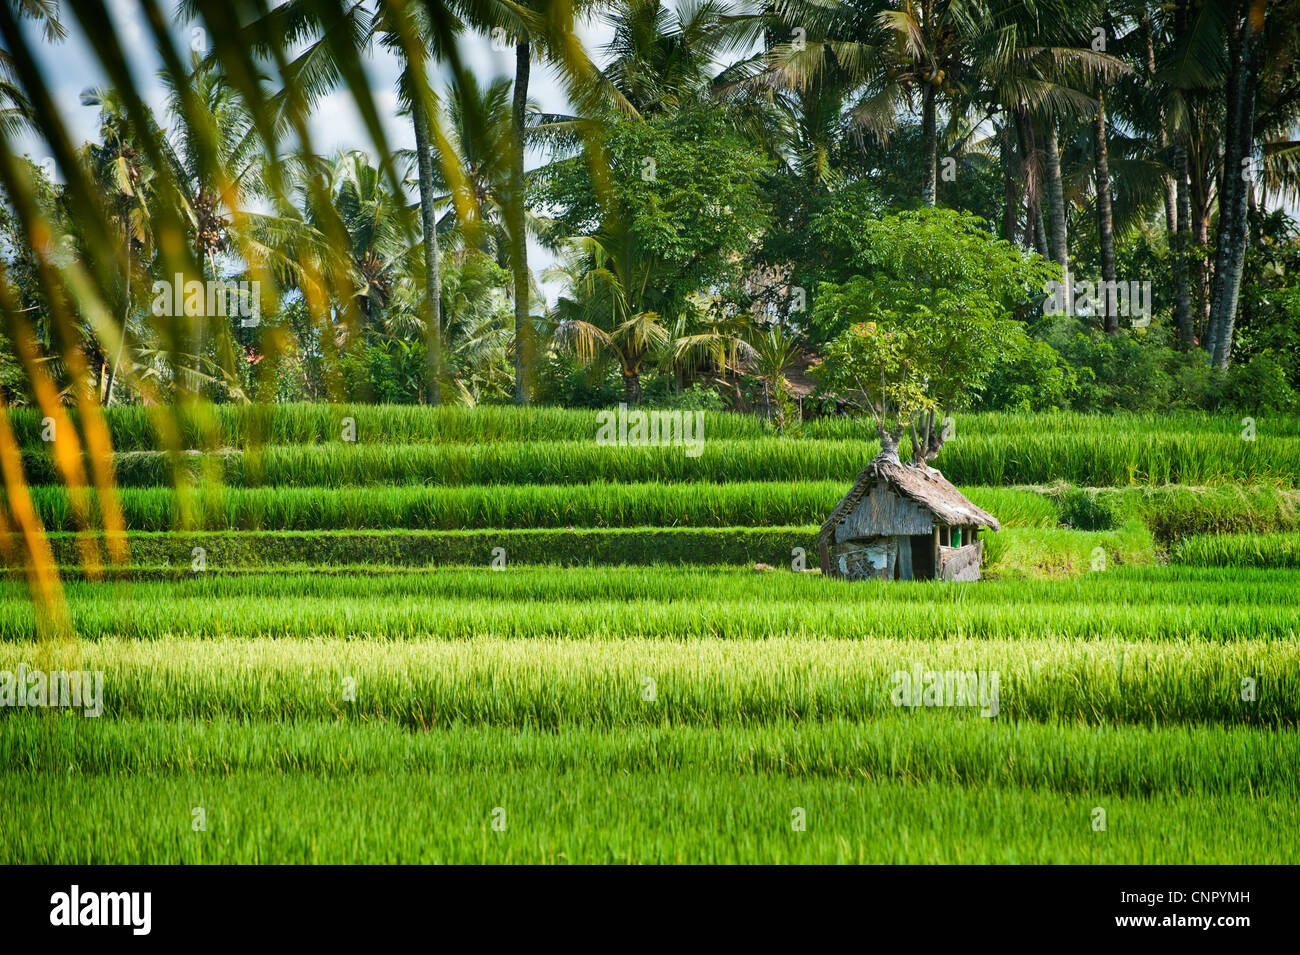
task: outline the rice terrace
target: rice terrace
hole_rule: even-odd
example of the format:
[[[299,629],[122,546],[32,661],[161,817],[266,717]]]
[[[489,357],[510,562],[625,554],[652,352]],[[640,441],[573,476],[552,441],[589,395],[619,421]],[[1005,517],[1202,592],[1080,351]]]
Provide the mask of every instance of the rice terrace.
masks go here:
[[[937,460],[971,500],[1001,515],[979,583],[826,580],[815,572],[817,527],[873,450],[834,421],[775,437],[740,415],[708,415],[703,450],[598,446],[596,412],[282,405],[259,424],[249,409],[214,408],[224,484],[212,491],[149,486],[148,455],[161,455],[134,409],[106,413],[121,474],[135,475],[121,492],[132,564],[64,585],[76,644],[34,644],[33,608],[21,581],[4,585],[0,666],[105,673],[101,717],[3,720],[6,852],[30,861],[558,861],[1011,862],[1295,861],[1296,765],[1300,763],[1300,653],[1295,606],[1300,498],[1300,419],[1261,420],[1254,443],[1241,442],[1239,419],[1044,417],[1035,445],[1018,415],[958,417],[955,438]],[[60,563],[78,559],[66,492],[36,484],[32,497]],[[942,705],[952,673],[980,675],[983,707]],[[36,413],[10,412],[33,475],[43,469]],[[1112,468],[1105,488],[1035,482],[1082,468]],[[53,804],[65,814],[57,839],[34,825]],[[253,449],[245,436],[258,426],[276,443]],[[437,807],[438,825],[400,807]],[[202,807],[207,831],[191,830],[191,810]],[[247,486],[253,454],[266,484]],[[356,443],[336,438],[351,418]]]
[[[257,867],[284,864],[895,864],[878,881],[942,878],[950,865],[1135,866],[1053,906],[1036,903],[1068,870],[1015,870],[947,894],[919,881],[870,900],[884,910],[965,924],[951,896],[1075,930],[1188,886],[1220,893],[1159,917],[1248,919],[1252,882],[1237,868],[1300,864],[1300,0],[1135,3],[975,0],[352,0],[0,1],[0,860],[37,901],[0,890],[0,918],[120,930],[179,916],[178,891],[265,911],[332,881],[314,905],[384,916],[371,869],[288,880]],[[1178,885],[1154,866],[1232,866]]]

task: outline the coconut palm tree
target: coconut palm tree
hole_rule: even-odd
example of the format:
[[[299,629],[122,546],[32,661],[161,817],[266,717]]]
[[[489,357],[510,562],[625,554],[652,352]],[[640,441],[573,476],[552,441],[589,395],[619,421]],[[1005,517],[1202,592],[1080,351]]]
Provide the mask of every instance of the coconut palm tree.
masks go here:
[[[462,195],[455,195],[443,177],[435,174],[435,206],[445,210],[438,220],[439,232],[468,247],[480,247],[508,266],[510,240],[507,229],[507,196],[509,188],[513,124],[511,111],[512,83],[508,78],[496,78],[484,88],[472,74],[467,74],[449,90],[444,123],[450,149],[457,155]],[[547,145],[555,156],[563,155],[579,138],[584,121],[572,116],[540,113],[535,103],[530,103],[525,132],[529,145]],[[525,208],[525,229],[529,236],[543,237],[547,221]],[[530,182],[540,170],[527,171],[526,180]]]
[[[983,4],[978,0],[900,0],[895,4],[878,12],[876,19],[891,41],[888,48],[894,56],[890,68],[875,79],[876,97],[895,98],[889,87],[899,87],[906,96],[919,89],[923,144],[922,203],[934,207],[936,199],[938,157],[938,111],[940,97],[952,99],[960,95],[971,42],[980,32],[984,16]]]
[[[410,246],[403,228],[405,209],[405,198],[395,194],[380,171],[370,163],[366,154],[355,151],[339,155],[330,174],[331,189],[337,214],[349,237],[349,253],[357,284],[356,303],[369,331],[383,327],[398,276],[398,263],[407,253]]]
[[[113,90],[89,89],[81,94],[81,104],[100,109],[100,143],[86,144],[83,153],[86,165],[102,190],[120,233],[119,251],[122,258],[121,311],[122,318],[120,339],[105,380],[101,375],[100,399],[105,406],[113,404],[116,383],[129,331],[135,299],[132,288],[138,284],[150,258],[154,237],[151,212],[155,198],[150,193],[154,173],[135,144],[135,133],[119,96]]]
[[[614,0],[603,7],[603,21],[614,33],[604,50],[604,77],[642,117],[665,111],[672,112],[683,102],[708,96],[717,71],[717,62],[737,43],[736,30],[730,26],[731,8],[720,0],[688,0],[671,9],[660,0]]]
[[[411,119],[416,145],[419,226],[424,245],[426,306],[424,310],[430,401],[435,404],[440,400],[440,287],[435,204],[434,151],[439,154],[444,178],[458,182],[454,158],[445,147],[447,137],[437,125],[438,107],[426,74],[430,64],[450,57],[454,75],[464,73],[454,46],[462,27],[458,3],[416,3],[403,0],[359,0],[337,10],[310,0],[290,0],[244,28],[242,34],[259,53],[266,47],[281,48],[306,41],[298,55],[286,64],[287,84],[279,100],[287,116],[305,111],[322,96],[346,84],[354,91],[365,83],[359,67],[359,52],[375,43],[392,52],[401,65],[398,83],[399,109]],[[373,103],[357,97],[367,129],[380,150],[383,169],[395,189],[400,181],[390,162],[382,127]]]
[[[763,386],[765,416],[770,420],[774,418],[778,428],[783,429],[787,426],[786,407],[790,386],[785,373],[796,365],[801,351],[798,341],[779,325],[771,325],[756,331],[748,341],[753,353],[752,365]]]
[[[12,138],[33,128],[34,121],[32,107],[15,76],[13,57],[0,45],[0,136]],[[67,32],[60,19],[57,0],[26,0],[16,5],[19,17],[40,22],[42,39],[47,43],[59,43],[66,37]]]
[[[1019,216],[1011,211],[1023,199],[1026,204],[1026,245],[1037,245],[1066,271],[1069,266],[1067,193],[1063,170],[1063,133],[1097,110],[1095,88],[1101,83],[1112,82],[1128,68],[1119,58],[1090,47],[1088,27],[1092,22],[1089,6],[1048,3],[1030,6],[1013,2],[989,3],[985,29],[970,45],[969,80],[956,108],[974,120],[974,129],[987,119],[1002,129],[1004,191],[1010,207],[1005,211],[1004,236],[1015,241]],[[1044,198],[1048,209],[1041,240],[1035,235]]]
[[[572,283],[566,294],[561,295],[553,309],[553,317],[556,324],[554,339],[559,348],[571,351],[585,364],[601,358],[613,358],[618,362],[624,382],[626,401],[630,404],[640,403],[642,393],[641,377],[648,364],[663,354],[672,336],[658,312],[641,307],[638,299],[639,277],[648,266],[630,261],[619,250],[627,248],[623,244],[594,237],[582,237],[574,240],[568,272]]]
[[[1249,236],[1248,217],[1256,180],[1260,133],[1292,132],[1297,116],[1294,64],[1300,52],[1300,32],[1297,28],[1300,6],[1295,0],[1267,4],[1261,0],[1238,0],[1227,3],[1223,25],[1227,43],[1227,62],[1222,170],[1207,348],[1214,369],[1224,371],[1229,362]],[[1287,165],[1285,157],[1295,155],[1295,146],[1288,144],[1271,151],[1274,183]]]
[[[569,98],[580,115],[593,116],[609,106],[611,98],[619,107],[630,110],[630,105],[611,88],[590,60],[575,32],[575,19],[588,15],[596,4],[590,0],[519,0],[510,4],[477,3],[467,15],[476,28],[492,37],[494,44],[512,40],[516,59],[511,103],[511,137],[505,208],[505,231],[508,238],[515,320],[516,403],[525,404],[530,400],[535,349],[530,306],[533,281],[528,266],[527,229],[527,188],[525,172],[525,151],[528,138],[529,90],[534,55],[556,69]]]

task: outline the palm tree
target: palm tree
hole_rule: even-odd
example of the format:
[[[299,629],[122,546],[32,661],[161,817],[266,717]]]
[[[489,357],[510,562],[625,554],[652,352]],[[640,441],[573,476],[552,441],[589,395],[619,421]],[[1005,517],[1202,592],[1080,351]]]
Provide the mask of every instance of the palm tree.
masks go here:
[[[513,122],[511,110],[512,84],[508,78],[498,78],[483,88],[472,74],[467,74],[452,86],[448,100],[445,123],[450,148],[457,157],[462,195],[455,195],[443,177],[435,175],[436,205],[448,209],[438,220],[439,230],[467,246],[480,246],[503,264],[508,264],[510,241],[507,226]],[[528,144],[547,144],[559,155],[578,137],[583,121],[571,116],[543,114],[530,102],[525,132]],[[548,223],[525,208],[525,231],[541,238]],[[526,180],[530,182],[539,169],[526,172]]]
[[[0,45],[0,135],[6,139],[13,138],[33,127],[35,122],[31,104],[17,81],[12,55]],[[67,32],[58,16],[58,0],[27,0],[16,5],[20,17],[40,21],[43,40],[48,43],[62,42]]]
[[[514,300],[516,368],[515,402],[523,405],[530,400],[535,347],[530,308],[532,278],[528,268],[525,156],[528,121],[529,88],[533,55],[538,52],[545,62],[557,68],[567,93],[581,115],[593,115],[607,105],[610,91],[575,35],[574,26],[575,14],[584,15],[588,10],[587,0],[520,0],[505,7],[477,8],[471,16],[478,28],[492,35],[513,37],[515,50],[515,67],[511,107],[512,132],[505,209],[505,230],[508,238]],[[614,98],[622,106],[628,105],[618,97]]]
[[[640,115],[647,116],[666,111],[673,112],[684,102],[705,97],[710,91],[718,60],[736,43],[736,30],[729,25],[730,7],[720,0],[688,0],[671,10],[660,0],[612,0],[602,16],[614,35],[604,48],[605,60],[603,75]]]
[[[615,251],[626,246],[592,237],[574,239],[567,273],[572,281],[568,293],[559,298],[552,312],[556,322],[555,341],[559,347],[570,350],[585,364],[603,357],[612,357],[620,364],[628,404],[640,403],[642,393],[641,377],[647,363],[665,350],[670,340],[670,333],[657,312],[638,307],[636,265]]]
[[[507,32],[516,38],[516,76],[513,90],[510,165],[504,206],[514,289],[516,324],[516,400],[525,401],[532,346],[529,315],[531,277],[527,265],[526,187],[523,166],[529,74],[534,47],[557,69],[571,101],[590,114],[607,94],[573,30],[575,4],[570,0],[533,0],[532,4],[500,4],[490,0],[446,0],[416,4],[398,0],[359,0],[342,10],[331,11],[310,0],[289,0],[246,31],[252,37],[270,36],[273,47],[308,37],[312,40],[287,70],[299,108],[346,81],[354,90],[365,82],[353,57],[357,51],[375,40],[398,55],[402,66],[398,96],[414,122],[417,149],[421,228],[423,233],[429,306],[426,322],[431,396],[436,402],[441,375],[437,371],[441,341],[437,300],[439,292],[436,206],[437,194],[430,148],[437,149],[452,199],[459,202],[469,196],[449,140],[438,120],[439,112],[425,73],[430,60],[447,64],[455,84],[463,88],[469,75],[461,60],[455,41],[465,22],[497,38]],[[382,145],[383,132],[372,105],[359,102],[372,138]],[[482,130],[481,117],[472,117],[471,129]]]
[[[1157,56],[1157,96],[1164,102],[1173,154],[1175,189],[1175,277],[1179,338],[1185,348],[1206,340],[1209,312],[1209,262],[1205,253],[1209,242],[1209,223],[1217,185],[1222,113],[1212,92],[1223,84],[1225,65],[1221,38],[1213,17],[1196,17],[1186,0],[1180,0],[1170,13],[1154,18],[1152,26],[1162,39]]]
[[[468,193],[454,206],[448,184],[440,177],[434,177],[439,193],[435,202],[448,208],[439,221],[442,231],[457,227],[461,242],[468,246],[481,244],[504,264],[508,256],[509,239],[506,233],[507,202],[512,144],[512,81],[507,78],[496,78],[484,89],[474,75],[468,74],[452,87],[448,98],[446,124],[451,145],[457,156],[463,175],[462,186]]]
[[[403,227],[404,199],[392,192],[381,171],[370,164],[365,154],[356,151],[338,156],[330,177],[335,208],[350,240],[349,254],[357,280],[357,307],[371,330],[383,327],[398,274],[398,261],[409,252]]]
[[[1111,82],[1128,68],[1117,57],[1090,48],[1088,27],[1091,22],[1088,8],[1058,4],[1028,6],[1013,2],[990,3],[984,30],[970,47],[970,78],[958,108],[976,120],[975,129],[987,118],[1000,123],[1005,197],[1004,236],[1015,242],[1020,199],[1026,200],[1026,245],[1039,245],[1066,272],[1069,268],[1067,192],[1063,169],[1063,135],[1080,119],[1094,115],[1098,104],[1093,90],[1101,83]],[[1042,198],[1046,197],[1048,214],[1041,238],[1037,235]]]
[[[240,214],[251,200],[267,194],[262,179],[263,146],[256,136],[254,121],[226,77],[213,65],[194,53],[191,73],[180,82],[168,73],[161,78],[168,93],[168,112],[176,127],[167,139],[166,155],[172,161],[178,182],[185,188],[190,221],[195,234],[196,251],[216,276],[216,257],[229,249],[230,217]]]
[[[1266,3],[1238,1],[1227,4],[1228,71],[1225,92],[1224,148],[1219,206],[1219,218],[1211,299],[1208,348],[1213,368],[1226,370],[1231,349],[1234,323],[1247,243],[1248,165],[1254,158],[1254,126],[1256,99],[1265,50]]]
[[[789,87],[804,88],[823,75],[834,78],[832,88],[847,86],[857,98],[848,113],[852,122],[885,140],[897,126],[901,108],[919,109],[922,143],[920,190],[922,204],[935,206],[937,193],[940,100],[946,100],[950,122],[956,115],[956,105],[967,92],[970,49],[988,26],[984,0],[840,0],[828,4],[812,0],[784,0],[775,7],[779,20],[788,29],[800,28],[807,36],[772,49],[772,63],[777,76]]]
[[[970,41],[979,34],[984,12],[981,0],[899,0],[893,9],[880,10],[877,21],[891,38],[894,60],[887,72],[876,79],[877,95],[894,99],[888,88],[896,85],[909,94],[916,88],[920,88],[923,162],[921,185],[922,203],[928,206],[935,206],[938,162],[938,101],[941,95],[951,99],[960,94]]]
[[[1264,0],[1237,0],[1228,4],[1226,23],[1228,66],[1225,89],[1224,145],[1214,274],[1210,311],[1208,348],[1213,368],[1222,371],[1228,367],[1249,236],[1248,213],[1254,186],[1259,106],[1279,91],[1278,73],[1283,85],[1290,81],[1292,97],[1273,98],[1276,112],[1267,124],[1276,130],[1279,118],[1289,133],[1296,119],[1293,65],[1300,48],[1300,36],[1295,28],[1300,6],[1297,2],[1269,3]],[[1295,152],[1284,147],[1276,156]],[[1274,161],[1274,176],[1281,164]]]
[[[153,197],[148,195],[153,174],[134,142],[134,131],[119,97],[112,90],[88,89],[81,94],[81,104],[100,108],[100,144],[86,144],[84,155],[87,167],[104,192],[111,213],[120,232],[120,253],[122,257],[122,321],[119,344],[105,380],[101,374],[99,400],[106,406],[113,404],[116,382],[129,330],[133,308],[133,287],[144,262],[148,261],[153,240],[151,209]]]
[[[1108,130],[1104,90],[1098,89],[1098,107],[1094,118],[1096,203],[1102,281],[1112,284],[1116,279],[1111,184],[1108,149]],[[1110,307],[1111,303],[1107,301],[1102,304],[1105,331],[1109,334],[1117,334],[1119,329],[1117,312]]]
[[[275,287],[303,289],[314,281],[312,273],[320,273],[332,282],[350,281],[352,268],[346,255],[334,255],[319,229],[281,196],[269,191],[265,180],[266,151],[246,104],[220,68],[194,53],[187,73],[162,73],[172,127],[168,136],[151,124],[148,130],[156,141],[153,148],[167,174],[160,179],[169,187],[153,199],[153,214],[165,224],[170,220],[186,229],[193,263],[201,275],[218,281],[231,270],[271,279]],[[205,348],[199,338],[186,348],[175,340],[174,322],[162,326],[164,340],[169,340],[173,367],[182,362],[195,380],[222,380],[229,386],[235,381],[234,338],[225,324],[216,325],[216,378],[201,374]],[[249,205],[257,199],[269,199],[274,206],[269,212],[252,212]],[[169,279],[173,273],[156,262],[153,267]],[[301,168],[315,163],[295,159],[291,165]],[[118,362],[107,393],[110,401]],[[125,345],[125,335],[118,347],[119,356]],[[109,102],[116,102],[116,93],[110,93]]]
[[[366,83],[356,55],[374,41],[396,54],[402,67],[398,85],[399,102],[412,119],[416,143],[421,232],[424,241],[427,296],[426,322],[431,400],[438,401],[440,324],[435,172],[431,151],[437,150],[444,179],[455,185],[450,191],[456,202],[468,195],[446,133],[439,123],[439,110],[426,75],[429,64],[439,61],[448,67],[455,84],[464,87],[469,76],[458,51],[457,38],[467,22],[495,38],[509,31],[516,39],[516,74],[512,101],[513,136],[506,208],[514,284],[517,344],[517,400],[524,400],[530,340],[528,311],[531,277],[527,267],[526,196],[523,163],[529,75],[534,46],[557,68],[571,100],[590,113],[600,100],[598,75],[573,31],[575,0],[534,0],[529,4],[501,4],[491,0],[358,0],[339,10],[310,0],[289,0],[243,31],[259,52],[311,38],[309,43],[285,70],[294,95],[284,99],[300,111],[320,96],[345,83],[356,93]],[[372,102],[356,97],[370,135],[381,148],[385,138]]]
[[[777,428],[784,429],[787,424],[785,413],[786,398],[790,387],[784,373],[795,366],[800,354],[799,343],[779,325],[773,325],[760,330],[749,339],[753,355],[753,367],[762,382],[766,417],[771,420],[775,412]]]
[[[281,97],[285,108],[303,111],[322,96],[345,82],[355,89],[363,81],[355,58],[360,50],[376,42],[393,53],[401,64],[398,86],[400,110],[411,117],[416,147],[420,229],[424,244],[426,306],[424,310],[429,400],[436,405],[440,399],[440,286],[432,151],[439,150],[445,179],[457,180],[453,157],[444,149],[445,135],[437,126],[437,107],[426,73],[429,62],[451,53],[455,73],[461,73],[453,45],[462,25],[453,5],[408,3],[403,0],[358,0],[341,10],[331,10],[311,0],[289,0],[243,30],[245,36],[254,39],[254,48],[284,47],[308,37],[310,41],[286,68],[289,95]],[[386,158],[383,132],[373,105],[358,99],[369,132]],[[384,170],[396,187],[399,180],[385,157]]]
[[[1174,181],[1176,305],[1180,340],[1186,348],[1198,340],[1221,371],[1229,361],[1242,270],[1249,237],[1246,222],[1257,179],[1265,190],[1275,190],[1296,179],[1286,157],[1295,154],[1289,140],[1298,114],[1293,64],[1297,48],[1295,3],[1257,3],[1252,0],[1233,0],[1209,11],[1186,0],[1180,0],[1170,8],[1153,11],[1150,22],[1155,48],[1155,85],[1168,122]],[[1210,226],[1217,204],[1218,222],[1214,263],[1209,262]]]
[[[673,331],[670,364],[680,374],[692,374],[709,367],[716,373],[718,382],[739,394],[736,380],[754,360],[754,349],[751,342],[757,328],[751,314],[728,307],[716,297],[682,312]]]
[[[894,54],[887,49],[891,42],[878,20],[888,5],[882,0],[780,0],[736,19],[738,41],[762,40],[766,49],[751,61],[735,65],[723,73],[723,91],[734,88],[748,92],[752,96],[773,98],[775,107],[787,115],[787,138],[794,154],[791,165],[804,171],[813,183],[827,183],[834,176],[829,165],[830,152],[848,104],[848,118],[855,128],[869,130],[883,141],[896,127],[899,108],[906,100],[913,86],[892,69]]]

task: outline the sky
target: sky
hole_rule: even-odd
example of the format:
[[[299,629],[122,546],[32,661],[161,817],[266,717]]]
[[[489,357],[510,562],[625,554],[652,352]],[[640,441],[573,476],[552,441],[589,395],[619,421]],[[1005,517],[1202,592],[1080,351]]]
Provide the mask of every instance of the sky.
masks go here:
[[[94,138],[97,128],[97,109],[80,105],[80,92],[105,82],[94,51],[70,11],[64,11],[64,21],[69,37],[56,45],[41,44],[43,66],[63,116],[77,140]],[[155,74],[160,66],[138,0],[105,0],[125,50],[139,52],[132,65],[148,103],[158,112],[160,123],[166,129],[163,107],[165,98],[162,84]],[[369,147],[369,139],[346,91],[328,96],[314,113],[312,134],[320,151]],[[410,148],[414,142],[408,121],[396,115],[397,64],[389,53],[377,46],[367,56],[376,102],[386,122],[386,132],[395,148]],[[461,45],[462,58],[483,86],[497,77],[513,75],[514,47],[504,52],[493,51],[488,38],[467,32]],[[545,111],[563,112],[569,104],[549,68],[534,65],[529,92]],[[612,36],[612,29],[600,22],[579,24],[578,32],[593,59],[602,60],[602,48]],[[198,24],[178,20],[174,29],[178,42],[187,47]],[[43,146],[37,138],[29,138],[26,151],[39,160]],[[29,35],[36,41],[39,32],[29,25]]]
[[[98,108],[80,104],[82,91],[105,84],[95,51],[70,10],[63,11],[68,37],[54,46],[41,41],[39,31],[28,25],[28,35],[40,51],[40,62],[61,115],[75,144],[98,138]],[[170,125],[166,114],[164,86],[156,74],[161,66],[138,0],[104,0],[125,51],[138,51],[131,64],[140,90],[164,130]],[[311,115],[311,131],[315,151],[327,155],[354,149],[376,152],[348,91],[340,91],[323,98]],[[377,45],[367,56],[374,99],[391,149],[412,149],[415,142],[409,119],[397,114],[396,82],[399,68],[393,56]],[[514,76],[514,50],[494,51],[489,38],[466,32],[460,50],[465,64],[484,88],[495,78]],[[549,67],[534,63],[529,84],[530,97],[546,112],[568,112],[568,101]],[[596,63],[603,61],[603,47],[612,38],[612,29],[603,22],[579,23],[577,32]],[[203,40],[197,23],[177,20],[174,31],[180,49],[186,49],[193,40]],[[40,138],[29,134],[20,144],[20,150],[40,164],[50,152]],[[555,260],[553,254],[530,242],[530,267],[537,277]],[[552,303],[560,289],[547,283],[543,290]]]

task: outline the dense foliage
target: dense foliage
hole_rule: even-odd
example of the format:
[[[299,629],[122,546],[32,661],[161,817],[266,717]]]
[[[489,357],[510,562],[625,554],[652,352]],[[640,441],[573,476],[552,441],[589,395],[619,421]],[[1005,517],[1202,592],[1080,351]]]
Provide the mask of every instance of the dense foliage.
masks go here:
[[[1258,18],[1234,2],[1216,19],[1197,18],[1198,4],[937,3],[705,4],[673,9],[656,0],[616,0],[594,7],[613,37],[589,62],[558,15],[535,35],[530,52],[562,75],[573,113],[546,113],[527,100],[526,74],[479,82],[449,52],[472,33],[495,36],[500,14],[470,3],[444,24],[408,15],[403,4],[369,0],[348,12],[357,47],[335,44],[311,0],[292,0],[292,16],[248,23],[248,42],[269,58],[277,42],[303,43],[308,70],[278,77],[301,120],[367,56],[393,56],[400,64],[399,107],[415,131],[415,153],[379,148],[281,161],[290,113],[268,126],[260,100],[228,77],[226,50],[167,61],[168,131],[142,119],[129,90],[106,85],[82,96],[98,114],[98,136],[76,148],[76,172],[18,160],[0,182],[4,280],[15,315],[0,338],[0,393],[10,406],[38,401],[32,378],[42,351],[80,350],[45,366],[62,395],[105,404],[202,396],[217,402],[319,400],[401,403],[531,402],[598,408],[616,402],[756,411],[782,426],[817,413],[852,410],[905,419],[964,408],[1025,410],[1295,409],[1300,387],[1300,232],[1285,210],[1295,197],[1293,63],[1298,45],[1293,3],[1274,3]],[[261,281],[259,322],[151,314],[151,286],[179,275],[207,282]],[[1044,298],[1060,282],[1150,287],[1142,316],[1104,303],[1045,315]],[[5,136],[53,128],[13,82],[5,87]],[[887,396],[864,397],[859,365],[908,364],[912,383]],[[28,10],[58,42],[57,7]],[[543,272],[527,263],[529,242],[542,244],[553,264]],[[112,269],[93,258],[104,235],[116,245]],[[80,191],[81,177],[106,200],[94,211]],[[441,59],[450,80],[420,89]],[[36,350],[24,358],[13,336],[32,336]],[[406,31],[424,32],[425,53],[417,55]],[[48,259],[35,236],[59,236]],[[845,337],[848,327],[868,325],[879,333]]]

